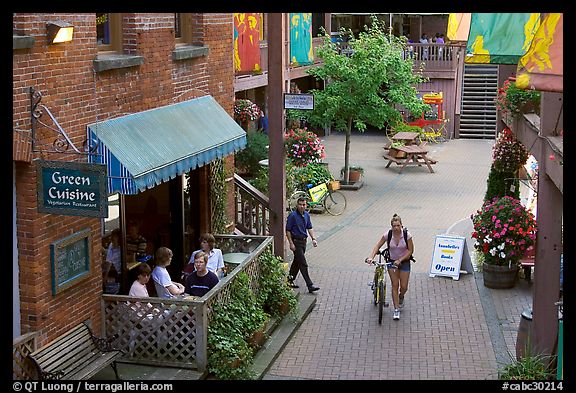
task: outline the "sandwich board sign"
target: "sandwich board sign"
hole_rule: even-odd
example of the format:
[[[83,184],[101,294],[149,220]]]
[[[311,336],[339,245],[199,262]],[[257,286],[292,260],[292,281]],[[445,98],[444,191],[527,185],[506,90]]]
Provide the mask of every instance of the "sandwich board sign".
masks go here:
[[[430,266],[429,277],[442,276],[452,277],[455,280],[459,280],[461,266],[463,254],[466,248],[466,237],[449,235],[437,235],[435,241],[432,259]]]

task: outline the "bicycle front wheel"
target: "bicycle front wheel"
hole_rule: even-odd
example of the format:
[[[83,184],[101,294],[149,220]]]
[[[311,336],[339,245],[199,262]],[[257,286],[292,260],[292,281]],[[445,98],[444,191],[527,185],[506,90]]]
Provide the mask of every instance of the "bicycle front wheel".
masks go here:
[[[378,290],[380,294],[379,296],[378,309],[378,323],[380,324],[382,323],[383,311],[384,304],[385,300],[385,290],[384,283],[381,281],[378,285]]]
[[[298,200],[300,198],[306,198],[308,201],[308,196],[306,192],[302,191],[296,191],[290,196],[289,201],[289,206],[290,210],[293,210],[297,208]]]
[[[325,198],[323,202],[324,207],[329,214],[336,216],[342,214],[346,207],[347,202],[344,194],[338,191],[333,191],[328,194]]]

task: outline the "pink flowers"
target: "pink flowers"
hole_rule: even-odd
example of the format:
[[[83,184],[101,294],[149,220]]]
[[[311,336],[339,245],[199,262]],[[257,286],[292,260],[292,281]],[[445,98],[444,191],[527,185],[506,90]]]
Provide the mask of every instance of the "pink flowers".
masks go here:
[[[318,162],[324,158],[325,158],[324,146],[316,134],[304,128],[287,131],[284,137],[284,143],[287,157],[297,166],[305,166],[311,163]]]
[[[474,247],[483,254],[485,263],[502,266],[517,263],[521,257],[525,254],[528,247],[534,244],[536,237],[536,222],[533,215],[521,205],[520,201],[509,196],[495,198],[485,203],[480,211],[479,209],[472,218],[474,226],[473,238],[478,239]]]
[[[241,122],[245,122],[249,120],[257,120],[262,116],[262,112],[258,106],[247,99],[236,99],[234,103],[234,120]]]

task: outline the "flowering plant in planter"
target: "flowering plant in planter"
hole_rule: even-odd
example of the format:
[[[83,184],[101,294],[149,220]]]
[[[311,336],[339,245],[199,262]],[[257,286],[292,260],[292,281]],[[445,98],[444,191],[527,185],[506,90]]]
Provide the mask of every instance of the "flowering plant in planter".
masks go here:
[[[253,121],[258,119],[262,116],[262,112],[260,108],[254,103],[248,99],[236,99],[234,103],[234,120],[241,122],[246,122],[250,120]]]
[[[474,229],[471,237],[476,238],[475,249],[483,254],[484,263],[492,265],[507,266],[518,265],[519,261],[525,254],[528,247],[534,245],[536,238],[537,225],[532,213],[525,208],[518,199],[507,196],[497,197],[485,202],[472,218]]]
[[[494,169],[500,172],[515,173],[521,166],[525,164],[529,156],[529,152],[525,147],[515,136],[510,129],[506,127],[501,131],[496,140],[493,150],[493,163]]]
[[[509,79],[504,82],[502,87],[498,89],[498,94],[495,100],[496,108],[503,113],[508,113],[512,115],[517,115],[523,112],[524,108],[527,104],[532,104],[536,106],[540,103],[540,91],[519,89],[516,85],[517,84]]]
[[[291,129],[286,132],[284,136],[284,144],[287,156],[295,166],[305,166],[311,163],[316,163],[325,158],[325,147],[315,133],[307,130],[307,128],[301,129]]]

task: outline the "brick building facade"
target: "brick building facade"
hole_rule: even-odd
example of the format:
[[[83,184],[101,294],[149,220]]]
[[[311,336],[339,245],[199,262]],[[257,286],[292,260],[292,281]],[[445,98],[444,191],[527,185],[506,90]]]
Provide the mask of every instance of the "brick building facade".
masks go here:
[[[121,48],[115,53],[104,53],[98,48],[96,14],[13,14],[14,47],[13,52],[13,152],[15,209],[14,228],[15,235],[13,264],[19,285],[14,288],[14,336],[33,331],[39,331],[41,343],[61,335],[79,322],[90,320],[95,331],[100,332],[100,296],[102,292],[102,246],[103,224],[100,218],[38,213],[37,198],[38,181],[35,160],[86,162],[86,156],[75,152],[69,147],[66,153],[52,153],[57,127],[45,111],[33,137],[32,133],[30,87],[42,94],[41,104],[49,110],[74,145],[82,152],[88,125],[189,100],[210,94],[231,116],[234,102],[232,43],[233,14],[185,14],[192,32],[190,42],[183,46],[175,43],[175,13],[121,14]],[[53,296],[51,284],[50,244],[86,228],[90,229],[90,276],[65,290]],[[197,202],[191,209],[196,218],[196,233],[210,230],[209,169],[207,165],[192,170],[191,178],[197,186]],[[72,42],[49,45],[46,39],[46,23],[63,19],[75,26]],[[228,191],[227,206],[228,216],[233,217],[233,155],[225,157]],[[183,260],[183,250],[177,253]]]

